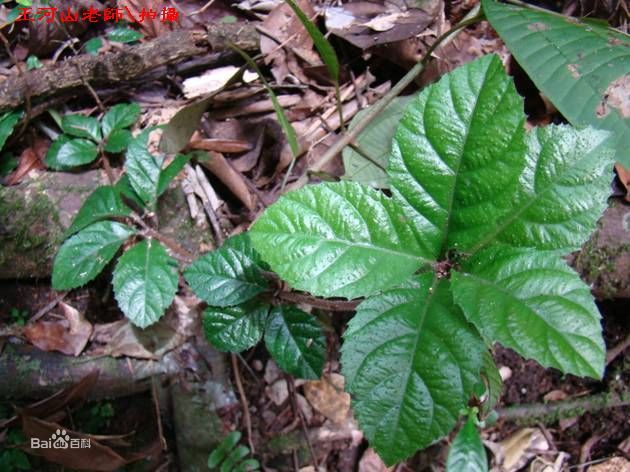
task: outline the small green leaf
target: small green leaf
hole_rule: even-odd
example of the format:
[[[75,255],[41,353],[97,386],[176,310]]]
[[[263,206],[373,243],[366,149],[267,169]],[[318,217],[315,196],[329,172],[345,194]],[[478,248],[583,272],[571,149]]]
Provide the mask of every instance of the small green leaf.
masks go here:
[[[157,192],[158,196],[162,195],[167,189],[170,183],[179,173],[183,169],[186,164],[193,157],[190,154],[186,155],[181,154],[177,154],[169,165],[161,171],[158,184]]]
[[[103,221],[92,224],[65,241],[60,248],[56,256],[53,267],[52,282],[54,290],[65,290],[82,286],[96,277],[113,257],[125,240],[136,233],[134,229],[126,225],[109,221]]]
[[[122,27],[117,27],[107,33],[107,35],[110,41],[118,42],[123,43],[131,43],[139,40],[143,38],[143,34],[139,32],[130,28]]]
[[[570,123],[579,128],[588,126],[611,131],[610,140],[616,152],[615,159],[621,162],[626,168],[630,168],[630,118],[627,99],[630,85],[630,37],[615,29],[554,13],[504,4],[490,0],[482,0],[484,13],[516,59],[539,89],[558,109]]]
[[[71,235],[91,224],[100,220],[112,217],[124,217],[129,215],[131,211],[123,202],[118,191],[112,186],[101,186],[96,189],[85,201],[73,221],[71,225],[65,233],[66,237]]]
[[[230,451],[237,445],[241,438],[241,433],[238,431],[233,431],[224,438],[219,445],[209,456],[207,464],[210,469],[216,468],[227,456]]]
[[[483,392],[484,400],[482,406],[481,417],[483,419],[492,412],[498,401],[501,395],[503,387],[503,382],[501,376],[490,351],[484,352],[483,363],[481,371],[481,382],[483,386]]]
[[[456,436],[450,448],[448,455],[446,469],[447,472],[488,472],[487,455],[477,428],[473,418],[469,418]]]
[[[163,158],[154,156],[148,151],[147,146],[148,135],[151,130],[144,130],[141,134],[131,140],[126,151],[126,171],[131,185],[140,198],[151,208],[155,207],[162,162]]]
[[[130,131],[125,129],[115,129],[108,135],[105,147],[104,148],[105,151],[111,153],[120,153],[126,150],[129,144],[133,137]]]
[[[98,154],[98,149],[94,143],[85,139],[69,139],[66,135],[62,135],[50,146],[45,159],[47,166],[53,169],[60,170],[87,164],[95,160]]]
[[[240,352],[255,346],[262,337],[269,306],[256,303],[221,308],[215,307],[207,308],[203,313],[203,325],[205,336],[214,347],[222,351],[231,352]]]
[[[11,135],[16,124],[22,116],[22,112],[8,112],[0,116],[0,150],[2,150],[9,136]]]
[[[419,448],[425,447],[447,434],[457,422],[461,409],[465,407],[478,381],[485,344],[452,300],[448,279],[438,280],[434,274],[428,273],[420,276],[415,276],[400,287],[367,299],[358,306],[356,315],[349,323],[342,348],[342,372],[346,379],[346,390],[353,395],[353,410],[366,437],[387,464],[393,464],[406,458]]]
[[[369,295],[402,282],[426,262],[423,257],[428,251],[419,244],[403,214],[391,200],[378,191],[350,182],[308,186],[284,195],[259,218],[250,231],[254,247],[277,274],[297,289],[309,291],[315,295],[327,297],[335,296],[353,298]]]
[[[223,463],[220,468],[220,472],[232,472],[237,463],[249,455],[250,451],[246,446],[241,445],[234,449],[230,453]]]
[[[531,250],[494,247],[479,253],[463,264],[460,272],[454,272],[451,276],[454,298],[469,319],[489,342],[496,342],[513,349],[524,357],[534,359],[546,367],[554,367],[564,372],[580,376],[588,376],[599,379],[604,372],[605,351],[599,313],[586,284],[579,277],[557,254]]]
[[[19,162],[18,158],[13,155],[9,153],[6,153],[0,156],[0,176],[6,176],[14,170],[17,166]]]
[[[153,240],[144,240],[125,252],[119,259],[114,271],[113,282],[115,297],[121,310],[134,325],[144,328],[158,321],[172,302],[178,286],[177,262],[169,256],[161,244]]]
[[[85,51],[89,54],[93,55],[97,55],[100,49],[103,45],[103,40],[99,37],[95,37],[85,42],[84,47]]]
[[[115,185],[114,184],[115,189],[119,194],[125,203],[137,210],[140,209],[140,210],[144,209],[145,205],[132,187],[127,174],[123,174]]]
[[[135,103],[126,104],[122,103],[114,106],[102,117],[102,128],[103,136],[108,137],[112,131],[119,130],[130,127],[138,120],[141,110],[139,104]]]
[[[286,0],[286,2],[293,10],[296,15],[307,31],[327,68],[330,75],[333,81],[338,82],[339,80],[339,63],[335,51],[331,45],[314,23],[310,20],[293,0]]]
[[[26,60],[27,70],[31,70],[36,69],[43,67],[43,65],[37,56],[31,55],[29,55]]]
[[[349,146],[344,148],[342,152],[345,174],[345,179],[363,183],[378,188],[389,188],[388,177],[385,171],[391,150],[393,137],[407,106],[413,98],[412,96],[394,98],[390,104],[375,118],[355,140],[359,147],[371,160],[360,154]],[[360,122],[369,110],[368,108],[358,112],[352,120],[349,126],[349,132]]]
[[[92,117],[76,114],[63,116],[61,127],[64,132],[72,136],[83,138],[88,138],[93,140],[98,143],[101,139],[100,125],[97,119]]]
[[[260,258],[251,245],[250,238],[246,233],[229,238],[233,242],[226,244],[220,248],[204,255],[197,259],[184,273],[184,277],[195,294],[212,306],[223,307],[234,305],[247,301],[267,289],[268,284],[260,269]],[[242,248],[236,248],[232,246],[234,240],[240,240]]]
[[[279,306],[272,310],[268,319],[264,336],[266,347],[277,364],[286,372],[298,378],[309,379],[319,379],[326,359],[326,341],[321,326],[315,317],[292,306]]]

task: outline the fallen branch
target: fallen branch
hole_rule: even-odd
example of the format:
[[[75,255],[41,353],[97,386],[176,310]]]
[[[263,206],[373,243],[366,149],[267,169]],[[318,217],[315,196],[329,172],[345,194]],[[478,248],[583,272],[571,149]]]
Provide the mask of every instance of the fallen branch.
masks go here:
[[[539,403],[519,405],[496,409],[500,419],[514,421],[519,424],[524,425],[534,425],[540,422],[544,424],[550,424],[564,418],[568,418],[580,416],[587,412],[594,412],[610,408],[630,405],[630,391],[624,391],[620,393],[614,392],[609,392],[592,395],[570,400],[547,403]]]
[[[159,67],[177,63],[194,56],[205,54],[210,51],[217,52],[227,50],[226,41],[231,41],[244,50],[250,51],[258,49],[258,34],[253,23],[222,24],[218,23],[208,26],[208,32],[178,30],[162,35],[152,40],[137,45],[126,47],[121,50],[98,55],[84,54],[73,57],[65,61],[47,65],[41,68],[13,74],[0,84],[0,113],[12,109],[20,107],[26,100],[58,95],[68,91],[87,86],[109,86],[133,80]]]

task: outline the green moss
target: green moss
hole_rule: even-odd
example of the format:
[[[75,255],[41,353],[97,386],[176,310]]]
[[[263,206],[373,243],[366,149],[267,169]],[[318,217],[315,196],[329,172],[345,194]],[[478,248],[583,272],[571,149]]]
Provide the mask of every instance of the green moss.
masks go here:
[[[1,188],[0,193],[0,213],[2,220],[0,230],[0,271],[6,265],[11,264],[11,273],[26,276],[36,276],[42,274],[42,268],[51,262],[55,250],[60,242],[62,230],[56,208],[47,195],[42,191],[36,191],[24,193],[14,191],[10,188]]]
[[[625,252],[630,251],[630,245],[627,244],[618,246],[604,246],[598,244],[598,232],[596,232],[590,240],[586,243],[578,254],[575,261],[575,268],[582,276],[585,281],[598,289],[604,298],[612,298],[623,286],[625,282],[619,278],[616,272],[616,262],[619,256]]]

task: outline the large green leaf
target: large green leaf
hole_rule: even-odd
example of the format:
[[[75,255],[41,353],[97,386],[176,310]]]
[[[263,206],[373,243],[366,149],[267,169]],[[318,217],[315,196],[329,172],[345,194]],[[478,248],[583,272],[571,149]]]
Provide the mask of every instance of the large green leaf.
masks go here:
[[[483,8],[487,18],[505,42],[516,59],[537,86],[572,124],[578,127],[591,126],[611,131],[617,159],[626,167],[630,167],[630,110],[627,97],[630,84],[630,40],[627,35],[593,22],[581,22],[577,19],[537,10],[499,3],[493,0],[482,0]]]
[[[116,253],[126,239],[136,232],[133,228],[116,222],[102,221],[90,225],[64,242],[57,253],[53,266],[52,283],[54,290],[65,290],[74,288],[84,285],[98,275]]]
[[[219,350],[230,352],[240,352],[255,346],[260,340],[263,334],[266,318],[269,311],[269,306],[255,303],[222,308],[212,307],[207,308],[203,314],[203,327],[206,338]]]
[[[14,128],[16,124],[19,120],[22,115],[22,112],[8,112],[0,116],[0,150],[2,150],[7,139],[12,133]]]
[[[140,114],[141,109],[137,103],[125,104],[124,103],[113,106],[102,118],[102,128],[103,136],[109,137],[112,131],[130,127],[132,125],[136,122]]]
[[[112,186],[101,186],[96,189],[85,201],[65,234],[68,236],[77,232],[89,225],[100,220],[112,217],[124,217],[129,215],[131,211],[123,202],[118,191]]]
[[[595,229],[597,221],[606,207],[612,175],[613,152],[606,144],[607,132],[587,128],[579,132],[569,126],[551,126],[536,128],[527,135],[526,166],[519,181],[519,186],[514,196],[511,210],[500,219],[492,229],[487,232],[473,250],[494,241],[500,241],[516,247],[534,247],[540,249],[558,249],[568,252],[579,249]]]
[[[388,177],[385,171],[388,163],[392,142],[397,126],[405,111],[406,107],[414,97],[406,96],[394,98],[390,104],[375,118],[355,140],[359,147],[367,156],[362,155],[350,147],[346,147],[342,152],[345,173],[344,178],[350,180],[367,184],[379,188],[389,188]],[[363,118],[370,111],[370,107],[359,112],[351,121],[349,128],[350,132]]]
[[[77,114],[65,115],[62,117],[61,126],[64,132],[72,136],[91,139],[97,142],[101,140],[101,134],[99,122],[96,118]]]
[[[604,369],[605,349],[601,331],[600,316],[587,286],[558,254],[508,248],[494,247],[481,252],[463,264],[460,272],[454,272],[451,277],[454,299],[462,308],[467,317],[489,342],[498,342],[513,349],[525,357],[534,359],[544,366],[557,368],[566,373],[601,378]]]
[[[140,198],[150,207],[154,207],[158,194],[158,188],[162,162],[163,158],[154,156],[148,151],[147,146],[148,137],[150,130],[145,130],[136,137],[131,140],[127,148],[126,155],[126,170],[131,185]]]
[[[171,304],[177,290],[178,282],[177,262],[169,256],[161,244],[154,240],[146,240],[137,244],[123,254],[119,259],[114,271],[113,282],[115,297],[121,310],[134,325],[144,328],[158,321],[165,311]]]
[[[488,472],[487,455],[477,428],[473,418],[469,418],[465,423],[456,436],[449,450],[446,468],[447,472]]]
[[[478,380],[485,344],[452,301],[448,280],[439,280],[431,273],[412,278],[400,288],[392,289],[361,302],[344,336],[345,341],[342,348],[342,371],[346,378],[346,388],[353,396],[353,410],[367,438],[387,464],[391,464],[404,459],[418,449],[426,446],[448,433],[456,423],[461,409],[465,407]]]
[[[242,234],[231,238],[223,247],[199,257],[183,274],[193,292],[209,304],[218,307],[224,307],[238,304],[246,301],[267,289],[268,285],[267,281],[262,274],[259,266],[260,262],[259,257],[251,245],[249,235]]]
[[[377,191],[351,182],[343,182],[306,187],[289,193],[282,197],[259,218],[250,231],[254,247],[275,272],[297,289],[306,290],[316,295],[354,298],[368,295],[402,282],[425,262],[426,249],[417,242],[417,238],[394,202]]]
[[[61,135],[58,139],[53,142],[48,151],[45,160],[48,167],[58,170],[61,170],[89,163],[96,159],[98,152],[97,146],[92,142],[86,139],[69,139],[66,135]]]
[[[410,220],[418,232],[430,246],[433,257],[443,257],[449,249],[454,247],[464,250],[470,247],[496,226],[497,222],[512,206],[512,197],[525,162],[524,117],[522,101],[497,56],[489,55],[455,70],[421,93],[409,106],[396,132],[388,169],[394,199],[407,208]]]
[[[111,153],[120,153],[124,151],[128,146],[133,137],[130,131],[126,129],[114,129],[107,138],[104,150]]]
[[[184,167],[188,161],[192,158],[192,154],[185,155],[181,154],[177,154],[169,165],[164,168],[161,172],[159,178],[157,190],[157,195],[159,196],[163,194],[167,189],[170,183],[179,173]]]
[[[280,368],[286,372],[298,378],[309,379],[319,379],[326,359],[326,342],[320,325],[315,317],[292,306],[279,306],[272,310],[267,321],[264,339],[267,349]]]

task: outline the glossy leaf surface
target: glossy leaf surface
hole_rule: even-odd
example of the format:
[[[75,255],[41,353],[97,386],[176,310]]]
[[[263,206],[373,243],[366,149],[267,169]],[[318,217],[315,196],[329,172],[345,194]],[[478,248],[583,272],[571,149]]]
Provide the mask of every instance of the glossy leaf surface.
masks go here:
[[[206,309],[203,314],[203,327],[206,338],[219,350],[229,352],[240,352],[255,346],[262,338],[267,315],[270,309],[268,305],[254,303],[222,308],[218,307],[211,307]]]
[[[158,193],[158,188],[162,162],[162,158],[154,156],[147,150],[147,141],[150,130],[145,130],[139,135],[131,140],[127,148],[125,165],[130,184],[143,202],[151,207],[155,205]]]
[[[391,200],[375,190],[350,182],[344,182],[306,187],[283,196],[259,218],[250,231],[254,246],[274,271],[295,288],[308,291],[319,296],[336,296],[352,298],[368,295],[404,280],[423,264],[426,251],[417,241],[403,214]]]
[[[100,125],[97,119],[92,117],[76,114],[71,115],[65,115],[62,117],[61,126],[63,131],[69,135],[82,138],[89,138],[96,142],[100,141],[101,137]]]
[[[495,227],[499,219],[513,206],[512,197],[524,164],[525,149],[523,104],[497,56],[489,55],[455,70],[421,93],[408,108],[396,132],[388,169],[394,199],[406,207],[416,231],[430,244],[433,257],[443,257],[448,249],[455,247],[464,250],[471,247]]]
[[[60,170],[87,164],[95,160],[98,154],[98,149],[94,143],[86,139],[71,139],[64,135],[62,135],[52,143],[47,153],[45,160],[48,167],[58,170]]]
[[[307,379],[319,379],[325,362],[326,344],[321,326],[315,317],[292,306],[280,306],[273,308],[267,321],[264,338],[266,346],[271,355],[280,368],[286,372],[298,378]]]
[[[184,271],[184,277],[195,294],[211,305],[217,307],[225,307],[238,304],[248,300],[267,289],[268,285],[267,281],[261,273],[259,257],[253,248],[247,233],[231,237],[221,248],[203,255]]]
[[[461,271],[453,273],[451,277],[454,297],[468,318],[489,342],[498,342],[513,349],[524,357],[534,359],[546,367],[554,367],[566,373],[601,379],[604,368],[605,348],[601,331],[600,316],[587,286],[571,268],[557,254],[505,248],[491,248],[478,254],[463,265]]]
[[[92,224],[65,241],[60,248],[56,256],[53,267],[52,282],[54,290],[66,290],[82,286],[96,277],[113,257],[126,239],[135,233],[134,228],[115,222],[103,221]]]
[[[516,59],[539,89],[573,125],[580,128],[588,126],[611,131],[611,141],[616,153],[616,157],[626,168],[630,168],[630,107],[628,103],[628,91],[630,87],[630,40],[628,35],[594,22],[582,22],[577,19],[552,13],[499,3],[493,0],[482,0],[484,12],[491,24],[505,42]]]
[[[478,430],[472,418],[469,418],[457,434],[453,442],[450,447],[447,459],[446,472],[488,472],[487,455]]]
[[[96,189],[85,201],[73,221],[71,225],[66,232],[66,236],[73,234],[91,224],[97,221],[111,217],[124,217],[129,215],[131,211],[123,202],[118,191],[112,186],[101,186]]]
[[[405,458],[448,433],[456,423],[461,409],[465,407],[478,379],[485,345],[475,330],[469,325],[461,312],[453,303],[447,279],[440,281],[430,273],[411,279],[401,288],[392,289],[370,298],[361,303],[344,336],[342,351],[342,371],[346,379],[346,388],[353,396],[353,411],[365,435],[387,464],[392,464]]]
[[[172,302],[178,287],[177,262],[169,256],[163,246],[155,240],[145,240],[138,243],[124,253],[119,259],[114,272],[113,280],[114,294],[120,308],[133,324],[139,327],[144,328],[158,321]]]
[[[140,113],[140,106],[136,103],[129,104],[117,104],[109,109],[102,119],[102,128],[103,136],[108,137],[115,130],[120,130],[131,126],[138,120]]]

